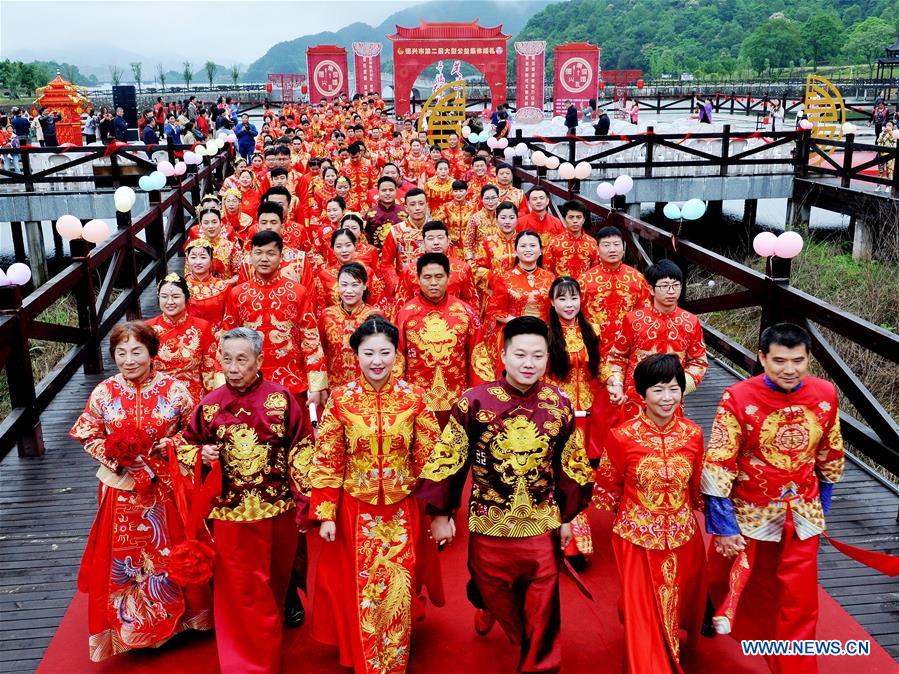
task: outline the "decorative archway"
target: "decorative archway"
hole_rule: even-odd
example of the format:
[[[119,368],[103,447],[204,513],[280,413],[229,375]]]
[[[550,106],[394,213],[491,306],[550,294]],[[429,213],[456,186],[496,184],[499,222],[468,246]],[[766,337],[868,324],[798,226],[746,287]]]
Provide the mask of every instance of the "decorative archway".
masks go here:
[[[511,36],[502,33],[502,25],[494,27],[481,27],[477,20],[467,23],[430,23],[421,21],[419,26],[410,28],[396,26],[396,34],[386,37],[393,42],[395,112],[397,116],[407,115],[411,110],[410,93],[417,76],[429,65],[441,60],[457,59],[466,62],[475,67],[485,76],[491,93],[491,103],[493,107],[506,101],[507,83],[507,41]]]

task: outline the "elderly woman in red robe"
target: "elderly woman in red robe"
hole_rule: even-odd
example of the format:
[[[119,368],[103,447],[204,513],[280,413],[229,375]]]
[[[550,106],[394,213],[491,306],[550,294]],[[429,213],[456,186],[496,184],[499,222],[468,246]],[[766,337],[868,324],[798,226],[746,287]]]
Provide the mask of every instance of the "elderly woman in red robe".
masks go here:
[[[120,372],[97,385],[70,433],[100,465],[97,475],[101,483],[100,505],[87,542],[78,577],[78,590],[88,593],[88,622],[90,659],[97,662],[128,650],[159,646],[184,629],[212,629],[211,594],[208,586],[180,587],[168,577],[169,555],[172,549],[185,538],[181,516],[174,505],[167,453],[181,443],[181,433],[195,404],[184,384],[153,369],[153,358],[157,355],[158,341],[153,328],[142,322],[129,322],[116,326],[110,334],[110,351]]]
[[[416,561],[416,542],[420,525],[419,507],[411,493],[438,437],[437,421],[424,402],[423,391],[392,375],[399,339],[399,330],[379,314],[369,317],[351,336],[350,345],[358,357],[361,376],[347,385],[336,389],[329,399],[320,425],[319,438],[308,477],[312,488],[311,517],[321,522],[320,534],[326,542],[319,560],[312,629],[314,639],[339,646],[340,665],[354,668],[356,673],[405,673],[410,649]]]
[[[703,441],[701,428],[677,413],[686,387],[686,375],[678,357],[673,354],[651,354],[639,363],[633,373],[634,387],[645,402],[641,413],[611,431],[606,440],[605,453],[597,470],[594,504],[615,514],[612,543],[623,590],[620,601],[625,631],[627,672],[683,673],[680,630],[686,630],[688,648],[694,645],[699,633],[706,601],[705,559],[702,538],[694,511],[703,508],[699,490],[703,463]]]

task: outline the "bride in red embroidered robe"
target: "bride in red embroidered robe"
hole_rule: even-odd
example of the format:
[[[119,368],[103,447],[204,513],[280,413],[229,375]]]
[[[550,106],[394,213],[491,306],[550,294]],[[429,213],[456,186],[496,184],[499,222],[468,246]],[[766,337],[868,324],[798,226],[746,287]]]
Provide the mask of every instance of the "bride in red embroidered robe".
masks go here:
[[[158,343],[153,329],[140,321],[115,326],[110,336],[110,348],[120,373],[98,384],[70,433],[100,465],[97,475],[101,483],[99,508],[88,539],[78,576],[78,590],[88,594],[88,623],[90,659],[96,662],[135,648],[157,647],[185,629],[213,629],[210,587],[180,587],[167,578],[168,554],[184,538],[182,520],[174,505],[166,452],[180,444],[181,433],[195,405],[184,384],[151,368]],[[153,448],[129,467],[121,466],[113,451],[112,439],[126,433],[132,437],[142,433]]]
[[[411,494],[438,436],[437,420],[424,403],[422,390],[392,376],[399,336],[396,328],[380,315],[370,316],[351,337],[350,344],[357,355],[362,376],[332,393],[321,420],[318,441],[309,476],[312,492],[310,507],[311,519],[322,522],[320,532],[325,542],[318,565],[312,632],[314,639],[339,646],[341,667],[354,667],[356,673],[398,674],[406,671],[410,649],[416,566],[415,544],[421,524],[418,505]]]
[[[177,379],[187,386],[192,399],[197,402],[208,392],[225,382],[217,358],[218,345],[212,325],[203,319],[190,315],[187,308],[190,297],[186,281],[173,272],[164,278],[158,289],[158,298],[161,315],[147,320],[147,324],[153,328],[159,340],[158,352],[153,362],[155,369]]]
[[[644,359],[634,370],[634,388],[645,400],[644,410],[607,434],[604,456],[596,472],[594,504],[615,513],[612,544],[623,590],[620,601],[625,631],[627,672],[683,673],[679,630],[686,629],[688,649],[696,646],[706,601],[705,556],[698,522],[694,512],[702,507],[699,490],[703,460],[703,433],[697,425],[677,414],[686,385],[684,370],[676,354],[653,354]]]
[[[595,402],[604,388],[599,378],[601,358],[598,328],[587,321],[581,309],[581,296],[579,283],[571,277],[562,275],[554,280],[548,293],[551,304],[549,311],[549,361],[545,376],[546,381],[560,388],[570,398],[575,414],[576,432],[581,434],[581,441],[586,445],[594,427],[606,422],[596,416]],[[573,539],[563,552],[569,557],[586,556],[593,554],[593,543],[588,516],[582,510],[571,523]]]

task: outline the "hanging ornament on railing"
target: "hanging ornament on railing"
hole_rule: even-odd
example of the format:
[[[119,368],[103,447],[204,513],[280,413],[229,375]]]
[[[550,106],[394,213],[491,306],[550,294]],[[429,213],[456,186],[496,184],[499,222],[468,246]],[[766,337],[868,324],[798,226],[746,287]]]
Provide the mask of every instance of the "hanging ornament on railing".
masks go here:
[[[617,177],[614,182],[615,194],[622,196],[626,195],[634,188],[634,180],[628,175],[624,174]]]
[[[681,217],[686,220],[698,220],[703,216],[706,210],[706,204],[701,199],[695,198],[686,201],[681,209]]]

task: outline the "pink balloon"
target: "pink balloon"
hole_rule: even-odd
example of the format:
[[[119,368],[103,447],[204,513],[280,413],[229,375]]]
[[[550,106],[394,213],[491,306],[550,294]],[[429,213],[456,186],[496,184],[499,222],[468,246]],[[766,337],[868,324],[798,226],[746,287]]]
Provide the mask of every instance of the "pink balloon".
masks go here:
[[[805,129],[803,130],[808,130],[812,129],[814,125],[810,120],[806,119],[802,119],[799,123],[800,128]]]
[[[494,137],[489,137],[487,140],[487,144],[489,148],[493,149],[497,148],[497,139]]]
[[[778,236],[774,248],[774,254],[783,259],[791,259],[797,256],[803,248],[804,244],[802,237],[798,232],[792,231],[786,231]]]
[[[765,231],[755,235],[753,242],[753,250],[761,257],[769,257],[774,254],[775,246],[777,240],[777,236],[771,232]]]
[[[63,239],[70,240],[79,239],[82,235],[82,223],[78,218],[69,214],[60,216],[56,223],[56,230]]]
[[[501,149],[505,149],[509,146],[509,142],[507,138],[503,137],[498,139],[497,140],[497,148]]]
[[[187,167],[186,163],[180,161],[175,164],[173,168],[174,172],[174,175],[178,176],[186,174]]]
[[[157,170],[165,176],[169,177],[174,175],[174,167],[168,160],[163,160],[157,163]]]
[[[10,285],[10,282],[5,272],[1,269],[0,270],[0,287],[5,287]]]
[[[608,200],[612,199],[615,195],[615,190],[614,185],[608,182],[602,182],[597,186],[596,191],[600,199],[604,200]]]
[[[6,274],[8,280],[11,285],[17,285],[22,286],[27,284],[31,279],[32,274],[29,266],[23,263],[15,263],[7,269]]]
[[[94,219],[85,224],[83,231],[83,238],[87,241],[96,244],[100,243],[108,237],[110,233],[109,226],[105,221],[98,219]]]

